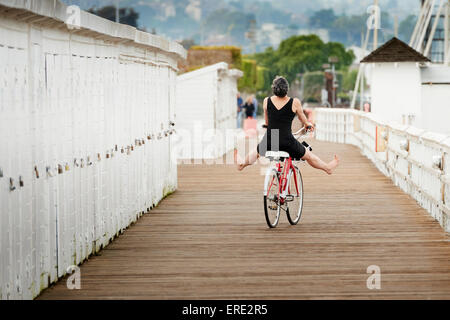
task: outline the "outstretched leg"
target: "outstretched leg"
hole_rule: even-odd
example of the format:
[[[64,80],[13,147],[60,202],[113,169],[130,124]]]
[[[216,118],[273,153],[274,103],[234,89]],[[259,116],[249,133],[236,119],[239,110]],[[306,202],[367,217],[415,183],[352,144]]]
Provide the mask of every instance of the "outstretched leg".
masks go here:
[[[306,152],[303,158],[302,159],[307,161],[312,167],[317,169],[322,170],[328,174],[331,175],[339,164],[339,159],[337,155],[335,155],[333,160],[331,162],[327,163],[326,163],[317,156],[308,150],[306,150]]]
[[[312,167],[323,171],[330,175],[332,174],[339,164],[340,161],[337,155],[335,155],[333,160],[328,163],[326,163],[313,153],[307,150],[304,156],[302,159],[308,162]],[[239,158],[236,148],[234,153],[235,163],[237,164],[237,168],[240,172],[245,168],[255,163],[259,157],[259,153],[255,150],[245,157],[245,161]]]
[[[249,166],[255,163],[259,157],[259,155],[257,151],[256,150],[252,151],[249,155],[247,155],[244,161],[240,158],[238,154],[237,149],[235,149],[234,152],[235,163],[237,164],[237,168],[240,172],[241,171],[248,166]]]

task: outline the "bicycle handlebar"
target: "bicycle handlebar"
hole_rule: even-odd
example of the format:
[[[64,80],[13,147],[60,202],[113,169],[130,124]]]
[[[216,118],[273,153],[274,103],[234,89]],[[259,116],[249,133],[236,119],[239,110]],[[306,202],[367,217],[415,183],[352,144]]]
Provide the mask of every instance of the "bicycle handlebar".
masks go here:
[[[307,134],[311,131],[313,127],[311,126],[308,126],[304,127],[298,131],[292,134],[295,136],[303,136]]]

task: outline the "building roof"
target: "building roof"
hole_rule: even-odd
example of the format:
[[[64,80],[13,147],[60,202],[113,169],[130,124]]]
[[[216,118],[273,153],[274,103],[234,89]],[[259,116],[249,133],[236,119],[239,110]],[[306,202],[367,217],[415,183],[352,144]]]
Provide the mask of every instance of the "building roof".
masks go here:
[[[243,76],[243,72],[241,70],[233,69],[229,70],[228,68],[228,64],[224,62],[220,62],[213,65],[208,66],[189,72],[182,74],[177,77],[178,80],[186,80],[192,78],[194,78],[207,73],[214,72],[226,72],[228,76],[239,78]]]
[[[412,48],[408,45],[400,40],[398,38],[394,37],[383,45],[371,53],[362,60],[361,59],[361,63],[386,62],[430,62],[430,60],[417,51]]]

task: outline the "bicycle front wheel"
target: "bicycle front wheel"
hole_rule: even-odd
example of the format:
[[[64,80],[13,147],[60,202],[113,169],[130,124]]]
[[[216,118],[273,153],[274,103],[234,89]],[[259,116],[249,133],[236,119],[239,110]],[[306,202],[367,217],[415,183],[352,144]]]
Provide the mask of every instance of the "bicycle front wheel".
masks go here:
[[[280,216],[281,209],[280,205],[279,188],[279,174],[274,170],[266,177],[266,182],[267,184],[266,188],[267,192],[264,198],[264,206],[266,222],[270,228],[275,228],[278,224]]]
[[[289,179],[288,194],[286,198],[287,208],[286,212],[288,220],[291,225],[297,225],[301,218],[303,206],[303,197],[304,193],[303,188],[303,182],[300,170],[295,166],[291,173],[291,178]]]

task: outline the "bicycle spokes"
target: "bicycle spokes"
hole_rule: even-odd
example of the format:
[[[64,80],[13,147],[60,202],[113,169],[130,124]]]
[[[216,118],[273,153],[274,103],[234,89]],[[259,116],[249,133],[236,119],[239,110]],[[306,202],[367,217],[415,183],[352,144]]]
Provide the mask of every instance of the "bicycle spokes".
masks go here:
[[[280,215],[280,208],[279,185],[279,173],[273,170],[270,174],[270,178],[268,181],[269,185],[267,190],[267,194],[264,198],[265,213],[267,224],[272,228],[276,227],[278,223]]]
[[[301,175],[299,169],[294,167],[289,184],[289,189],[290,191],[286,198],[287,204],[287,217],[291,225],[296,225],[300,221],[302,212],[303,204],[303,184]]]

